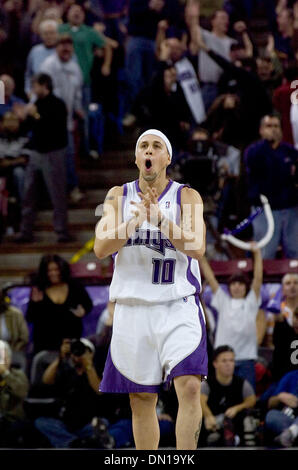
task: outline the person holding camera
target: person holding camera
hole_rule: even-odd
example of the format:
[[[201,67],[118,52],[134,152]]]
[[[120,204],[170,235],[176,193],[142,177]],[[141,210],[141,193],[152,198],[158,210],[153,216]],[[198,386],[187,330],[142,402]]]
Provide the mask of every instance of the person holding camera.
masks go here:
[[[100,379],[93,364],[93,358],[95,350],[94,345],[86,338],[79,339],[64,339],[61,344],[59,357],[52,362],[44,372],[42,380],[45,385],[54,386],[57,398],[61,400],[62,404],[58,417],[40,417],[35,420],[35,427],[48,439],[52,446],[57,448],[78,447],[100,447],[107,448],[112,447],[113,443],[108,434],[105,441],[103,434],[96,440],[94,434],[94,428],[91,423],[94,417],[99,415],[99,390]],[[101,421],[103,431],[105,428],[104,422]]]
[[[298,433],[298,369],[285,374],[278,383],[273,393],[275,393],[268,399],[268,406],[269,410],[265,418],[265,427],[269,438],[273,438],[276,445],[283,447],[292,447],[296,441],[297,443]],[[297,353],[292,355],[297,357]]]

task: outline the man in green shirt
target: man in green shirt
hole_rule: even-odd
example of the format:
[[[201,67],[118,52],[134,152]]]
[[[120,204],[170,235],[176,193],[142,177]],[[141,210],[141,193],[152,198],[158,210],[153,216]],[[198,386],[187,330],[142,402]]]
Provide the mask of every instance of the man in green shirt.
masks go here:
[[[76,56],[83,75],[83,105],[85,113],[84,131],[85,145],[85,152],[89,154],[89,144],[88,117],[89,105],[91,101],[91,71],[95,53],[103,58],[103,63],[101,69],[102,76],[109,76],[111,71],[112,49],[106,39],[91,27],[84,24],[85,14],[83,7],[74,3],[70,8],[67,14],[68,23],[60,25],[58,30],[60,34],[67,33],[72,37]]]

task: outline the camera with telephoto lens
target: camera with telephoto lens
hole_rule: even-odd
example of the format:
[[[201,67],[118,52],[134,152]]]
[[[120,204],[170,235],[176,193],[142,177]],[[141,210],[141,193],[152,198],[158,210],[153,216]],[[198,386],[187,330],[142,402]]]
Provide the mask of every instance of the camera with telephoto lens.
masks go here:
[[[81,357],[88,350],[93,353],[95,349],[93,344],[88,339],[84,338],[79,338],[81,339],[73,339],[71,342],[71,354],[72,354],[77,357]]]

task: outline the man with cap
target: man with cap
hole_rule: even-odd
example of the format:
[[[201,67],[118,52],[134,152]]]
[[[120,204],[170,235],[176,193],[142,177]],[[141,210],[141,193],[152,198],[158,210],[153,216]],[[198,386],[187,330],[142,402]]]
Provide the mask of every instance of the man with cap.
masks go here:
[[[139,179],[111,189],[105,200],[103,217],[97,225],[94,249],[97,257],[101,259],[114,253],[114,272],[110,290],[110,300],[116,302],[114,316],[112,340],[100,388],[101,392],[116,393],[129,393],[132,411],[134,440],[137,449],[157,449],[159,442],[159,429],[156,411],[156,405],[161,384],[174,382],[179,404],[176,426],[177,449],[196,449],[201,425],[200,382],[207,373],[207,361],[205,320],[198,296],[201,282],[198,261],[205,251],[205,227],[203,219],[203,204],[200,196],[195,190],[168,179],[165,172],[172,159],[172,147],[166,136],[156,129],[149,129],[141,135],[137,141],[135,150],[136,164],[139,170]]]

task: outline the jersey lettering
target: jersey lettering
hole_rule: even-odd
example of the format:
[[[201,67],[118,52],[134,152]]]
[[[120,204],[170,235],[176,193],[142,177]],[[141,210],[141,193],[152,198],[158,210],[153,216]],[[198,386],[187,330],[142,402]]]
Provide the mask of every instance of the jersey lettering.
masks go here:
[[[154,231],[140,229],[136,230],[135,234],[127,241],[125,246],[139,246],[143,245],[163,255],[165,255],[166,248],[176,251],[176,249],[172,243],[168,239],[164,237],[160,231]]]

